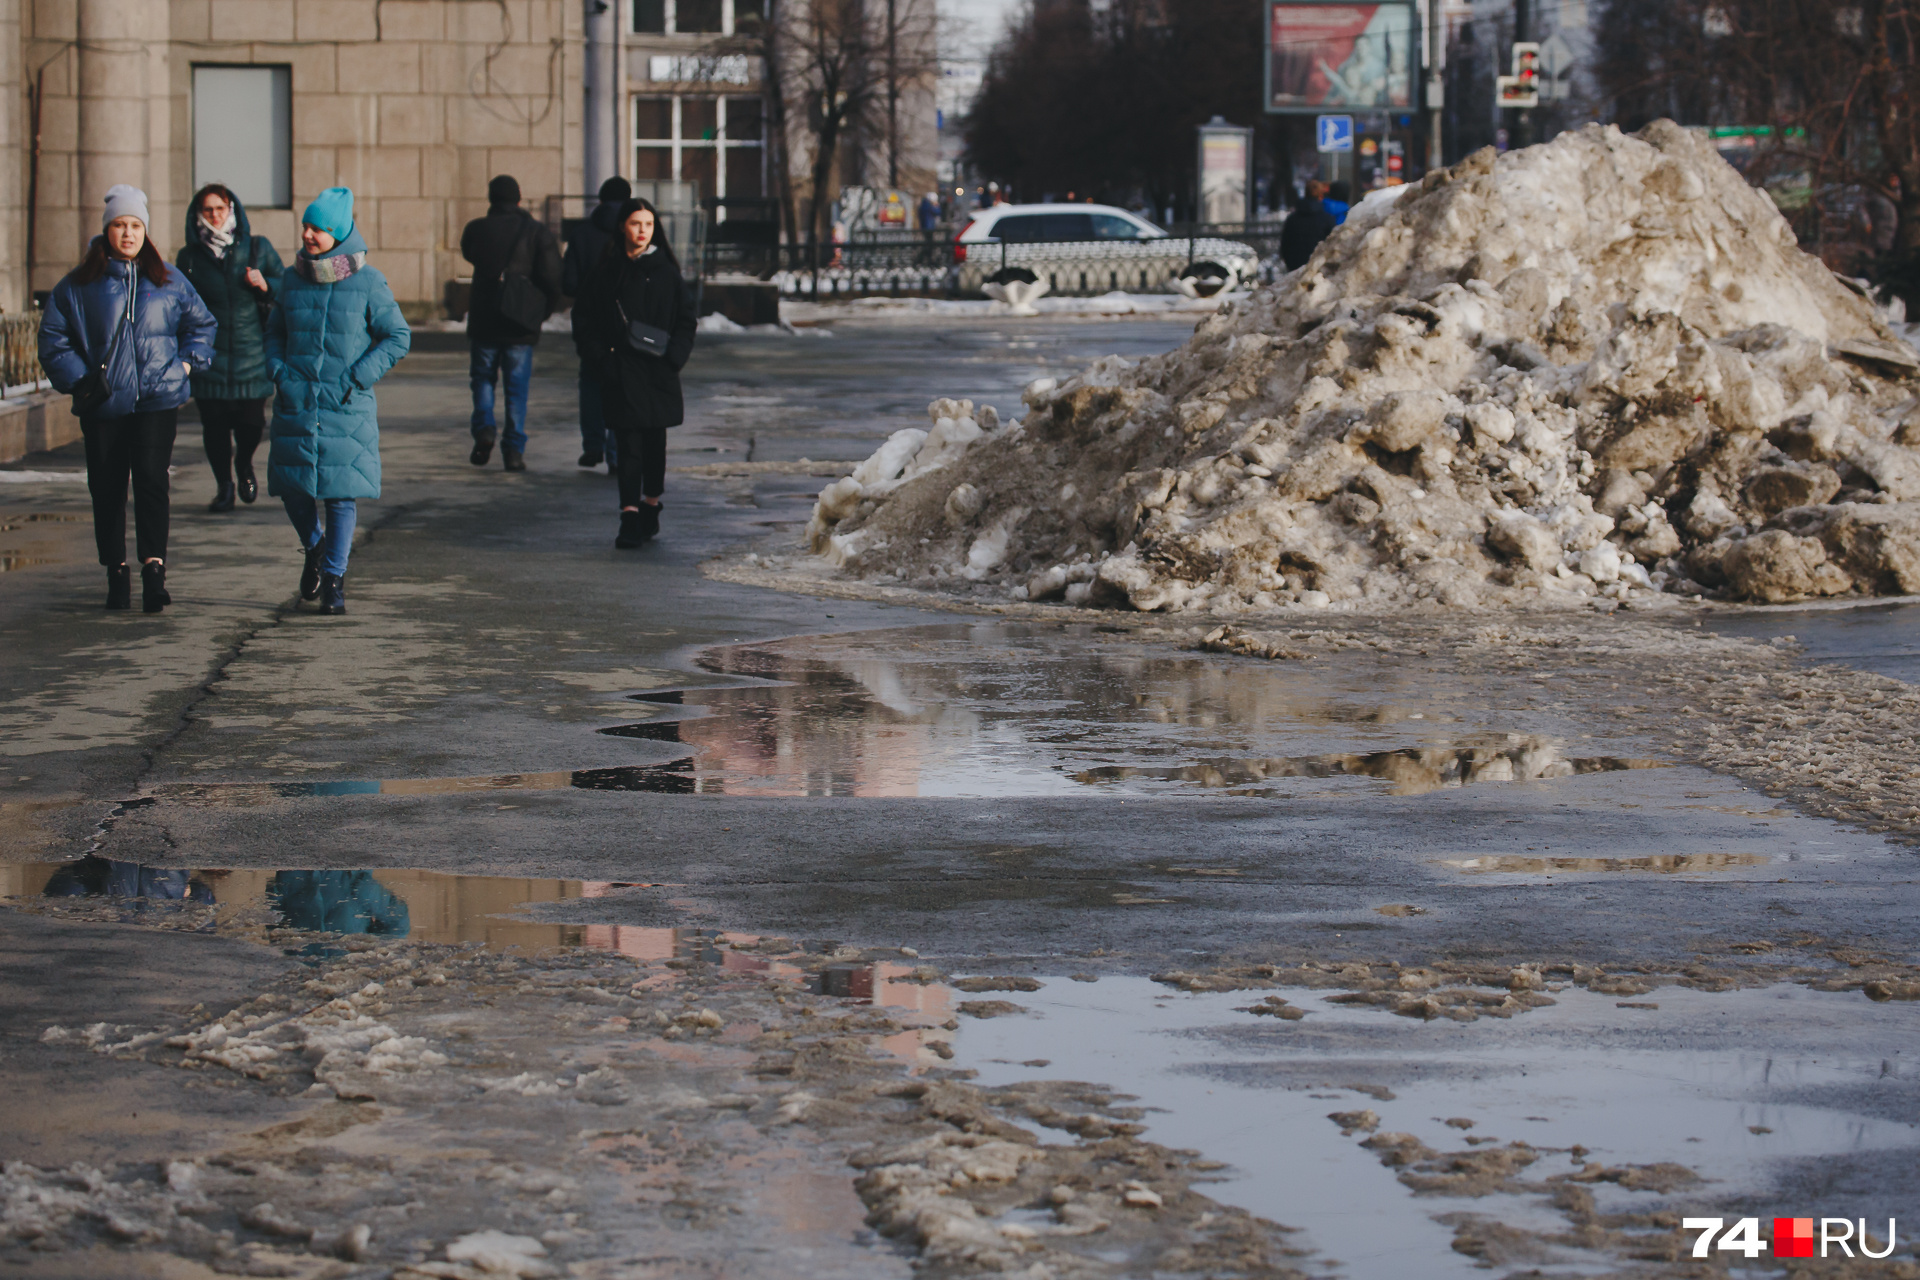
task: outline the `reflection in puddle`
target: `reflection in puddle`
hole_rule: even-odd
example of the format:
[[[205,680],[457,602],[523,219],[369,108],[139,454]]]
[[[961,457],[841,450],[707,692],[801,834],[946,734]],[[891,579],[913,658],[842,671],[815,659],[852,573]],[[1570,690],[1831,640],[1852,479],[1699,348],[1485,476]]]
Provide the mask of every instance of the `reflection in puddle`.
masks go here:
[[[1736,867],[1763,865],[1770,860],[1764,855],[1748,853],[1707,853],[1682,855],[1655,855],[1613,858],[1599,857],[1533,857],[1514,855],[1489,855],[1457,860],[1443,860],[1440,864],[1471,873],[1618,872],[1688,873],[1721,870]]]
[[[1554,1004],[1508,1022],[1413,1023],[1327,1002],[1325,991],[1290,989],[1276,993],[1307,1012],[1299,1022],[1249,1016],[1245,994],[1176,994],[1143,978],[1107,977],[1092,985],[1054,979],[1017,998],[1030,1014],[963,1023],[951,1066],[974,1068],[984,1087],[1040,1079],[1084,1080],[1137,1096],[1152,1142],[1198,1150],[1229,1165],[1207,1195],[1306,1230],[1296,1243],[1332,1260],[1347,1280],[1486,1276],[1485,1264],[1454,1251],[1453,1215],[1464,1213],[1573,1242],[1546,1195],[1415,1196],[1356,1132],[1345,1136],[1328,1114],[1372,1110],[1380,1133],[1409,1134],[1439,1151],[1461,1151],[1465,1119],[1475,1140],[1529,1144],[1539,1159],[1525,1171],[1527,1182],[1609,1166],[1679,1163],[1710,1181],[1702,1202],[1772,1194],[1779,1180],[1818,1177],[1818,1158],[1858,1159],[1916,1147],[1916,1134],[1896,1102],[1913,1086],[1920,1029],[1909,1014],[1846,995],[1783,987],[1712,993],[1668,986],[1626,1010],[1611,997],[1569,988]],[[1663,1203],[1658,1194],[1593,1181],[1600,1212],[1647,1211]],[[1540,1255],[1571,1267],[1527,1274],[1593,1274],[1598,1257]]]
[[[1283,778],[1372,777],[1391,782],[1390,794],[1413,795],[1478,783],[1532,781],[1592,773],[1665,767],[1660,761],[1610,756],[1571,758],[1564,756],[1556,743],[1542,738],[1507,735],[1504,744],[1460,747],[1410,748],[1361,754],[1341,753],[1292,758],[1211,760],[1184,766],[1156,769],[1101,767],[1077,774],[1075,780],[1092,784],[1146,777],[1191,782],[1207,788],[1247,788],[1254,783]]]
[[[619,951],[642,959],[676,955],[679,930],[543,923],[513,916],[522,906],[602,895],[617,889],[642,886],[608,882],[460,875],[408,870],[339,870],[167,869],[90,856],[70,863],[0,864],[0,898],[87,897],[107,899],[133,912],[193,904],[217,909],[208,924],[252,921],[306,930],[450,944],[471,943],[539,949],[580,946]]]
[[[1555,738],[1527,731],[1534,686],[1492,672],[1469,688],[1369,651],[1348,653],[1335,671],[1228,659],[1097,627],[999,623],[967,623],[808,637],[709,649],[699,666],[727,683],[631,693],[617,703],[630,720],[597,728],[601,736],[679,749],[679,758],[636,766],[451,778],[168,785],[153,792],[167,802],[238,805],[293,798],[444,794],[509,789],[570,789],[754,796],[928,797],[1085,795],[1089,787],[1132,795],[1180,795],[1217,787],[1260,794],[1412,794],[1461,785],[1558,779],[1593,772],[1659,767],[1657,762],[1614,755],[1569,756]]]
[[[55,523],[79,523],[91,521],[92,517],[89,513],[23,513],[0,516],[0,532],[13,532],[34,524]]]
[[[695,792],[695,780],[690,776],[691,756],[658,765],[466,777],[386,780],[339,780],[308,782],[163,784],[153,789],[153,798],[179,804],[241,807],[266,803],[276,799],[373,795],[421,796],[504,790],[547,790],[574,789],[674,794]]]

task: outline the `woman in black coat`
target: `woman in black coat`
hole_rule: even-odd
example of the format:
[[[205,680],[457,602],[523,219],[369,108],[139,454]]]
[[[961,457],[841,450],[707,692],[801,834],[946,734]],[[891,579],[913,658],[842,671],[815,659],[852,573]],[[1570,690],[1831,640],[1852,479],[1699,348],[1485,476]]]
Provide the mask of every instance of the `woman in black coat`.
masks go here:
[[[619,233],[610,240],[576,303],[576,327],[584,360],[591,362],[602,381],[606,425],[616,439],[621,516],[616,548],[635,548],[658,534],[664,479],[667,429],[683,423],[684,411],[679,372],[691,355],[696,329],[694,297],[665,238],[657,238],[656,210],[645,199],[628,199],[619,210]]]

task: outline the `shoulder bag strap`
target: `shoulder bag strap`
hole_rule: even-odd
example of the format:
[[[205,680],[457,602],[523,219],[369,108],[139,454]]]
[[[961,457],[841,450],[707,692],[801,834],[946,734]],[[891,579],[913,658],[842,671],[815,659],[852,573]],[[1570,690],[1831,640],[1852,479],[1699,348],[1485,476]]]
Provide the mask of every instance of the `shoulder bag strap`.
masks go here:
[[[510,246],[503,263],[501,274],[502,281],[506,274],[511,270],[513,259],[533,222],[531,214],[523,214],[523,222]]]

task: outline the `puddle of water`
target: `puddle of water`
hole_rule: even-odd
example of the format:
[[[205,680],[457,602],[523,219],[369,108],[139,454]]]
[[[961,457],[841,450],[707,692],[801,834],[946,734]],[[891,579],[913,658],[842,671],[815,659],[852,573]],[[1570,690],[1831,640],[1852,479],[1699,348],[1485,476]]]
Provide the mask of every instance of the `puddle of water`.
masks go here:
[[[975,1068],[985,1086],[1037,1079],[1087,1080],[1138,1096],[1150,1140],[1199,1151],[1230,1166],[1205,1193],[1305,1231],[1301,1240],[1352,1280],[1485,1275],[1471,1259],[1451,1251],[1452,1231],[1434,1216],[1465,1211],[1522,1227],[1564,1230],[1567,1223],[1531,1197],[1416,1197],[1368,1150],[1326,1118],[1333,1111],[1374,1110],[1382,1132],[1409,1132],[1436,1150],[1460,1151],[1469,1136],[1555,1148],[1525,1172],[1530,1180],[1577,1169],[1566,1149],[1582,1144],[1605,1165],[1677,1162],[1711,1180],[1700,1201],[1767,1187],[1772,1176],[1796,1159],[1920,1147],[1920,1126],[1848,1112],[1846,1099],[1889,1079],[1909,1085],[1920,1072],[1920,1030],[1909,1013],[1838,995],[1787,987],[1716,994],[1665,987],[1632,1007],[1574,988],[1555,996],[1559,1003],[1505,1022],[1440,1027],[1326,1002],[1319,990],[1280,992],[1309,1013],[1304,1021],[1279,1025],[1238,1011],[1248,993],[1180,995],[1142,978],[1104,978],[1092,985],[1051,978],[1040,991],[1011,996],[1031,1013],[962,1023],[952,1066]],[[1653,1206],[1661,1198],[1597,1183],[1602,1208]],[[1455,1117],[1474,1121],[1470,1135],[1445,1123]],[[1684,1210],[1688,1192],[1666,1198]]]
[[[59,563],[56,557],[38,556],[8,551],[0,551],[0,573],[36,566]]]
[[[1584,774],[1667,767],[1662,761],[1612,756],[1567,758],[1556,743],[1543,738],[1507,735],[1504,742],[1453,748],[1411,748],[1362,754],[1340,753],[1290,758],[1210,760],[1191,765],[1158,769],[1104,767],[1080,772],[1075,780],[1095,784],[1145,778],[1194,783],[1205,788],[1240,788],[1247,794],[1267,794],[1252,784],[1283,778],[1369,777],[1388,781],[1390,795],[1418,795],[1445,788],[1490,782],[1536,781]]]
[[[1148,643],[1111,627],[970,623],[810,637],[708,650],[699,665],[727,683],[628,693],[622,704],[647,718],[599,727],[600,735],[682,747],[680,759],[634,767],[434,779],[172,785],[154,795],[179,803],[251,804],[284,798],[562,788],[765,796],[950,797],[1121,795],[1176,796],[1219,790],[1262,796],[1414,795],[1435,789],[1506,782],[1539,783],[1593,773],[1661,767],[1659,762],[1612,754],[1571,754],[1527,707],[1534,685],[1493,675],[1473,690],[1442,682],[1371,652],[1346,654],[1339,664],[1274,664],[1204,655]]]
[[[656,765],[466,777],[411,779],[165,784],[155,787],[149,799],[178,804],[241,807],[264,804],[278,799],[372,795],[422,796],[505,790],[548,790],[575,789],[688,795],[700,789],[691,774],[691,756]]]
[[[1702,854],[1633,856],[1629,857],[1531,857],[1516,855],[1487,855],[1465,859],[1441,860],[1439,864],[1470,873],[1503,873],[1526,874],[1570,872],[1648,872],[1666,874],[1710,872],[1736,867],[1763,865],[1771,860],[1765,856],[1751,853],[1707,853]]]
[[[161,869],[91,855],[71,863],[0,864],[0,898],[81,897],[117,900],[130,911],[161,910],[187,903],[217,907],[216,918],[228,921],[264,912],[266,922],[303,929],[448,944],[471,943],[536,950],[575,945],[621,952],[642,959],[668,959],[689,947],[680,930],[548,923],[512,918],[523,906],[597,896],[634,885],[573,880],[456,875],[410,870]]]

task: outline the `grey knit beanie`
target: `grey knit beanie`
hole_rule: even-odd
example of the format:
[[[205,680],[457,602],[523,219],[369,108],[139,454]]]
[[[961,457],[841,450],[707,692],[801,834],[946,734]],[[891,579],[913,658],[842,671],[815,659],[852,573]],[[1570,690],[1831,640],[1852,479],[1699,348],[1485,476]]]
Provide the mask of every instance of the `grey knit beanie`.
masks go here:
[[[107,190],[101,226],[103,232],[117,217],[130,216],[138,218],[144,226],[151,226],[146,193],[136,187],[125,184],[116,184]]]

